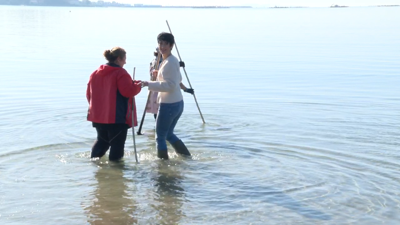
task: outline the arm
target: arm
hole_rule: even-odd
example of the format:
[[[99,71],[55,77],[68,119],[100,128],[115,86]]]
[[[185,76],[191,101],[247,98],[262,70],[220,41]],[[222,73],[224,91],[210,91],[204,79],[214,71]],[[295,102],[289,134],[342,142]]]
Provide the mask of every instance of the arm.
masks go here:
[[[184,83],[180,83],[180,87],[183,91],[191,94],[194,95],[194,89],[190,88],[188,88],[184,85],[182,84]]]
[[[157,71],[155,70],[155,66],[156,60],[153,60],[150,64],[149,73],[150,71],[150,79],[151,81],[155,81],[157,76],[158,75],[154,75],[153,71]]]
[[[91,97],[90,90],[90,80],[88,84],[87,83],[86,97],[89,104],[90,104]]]
[[[91,95],[91,91],[90,87],[92,79],[92,77],[95,72],[93,72],[90,76],[87,86],[86,95],[87,100],[90,105]]]
[[[128,98],[137,95],[141,90],[140,81],[133,81],[131,77],[126,70],[121,70],[117,76],[117,86],[119,91],[123,96]]]
[[[151,72],[150,76],[150,80],[152,81],[156,81],[158,72],[159,71],[155,69],[151,69],[150,72]]]
[[[153,62],[150,62],[150,66],[149,70],[150,74],[150,79],[152,79],[153,66]]]
[[[167,62],[162,68],[159,72],[162,73],[163,77],[163,81],[151,81],[147,82],[148,84],[149,90],[153,91],[162,92],[170,92],[175,89],[178,84],[179,86],[180,80],[180,76],[179,68],[178,66],[173,64],[174,63]]]
[[[182,83],[180,83],[180,88],[184,91],[188,90],[187,89],[187,87]]]
[[[183,91],[191,94],[194,95],[194,89],[190,88],[187,88],[181,81],[180,86],[180,87]],[[185,63],[182,61],[179,62],[180,67],[185,67]]]

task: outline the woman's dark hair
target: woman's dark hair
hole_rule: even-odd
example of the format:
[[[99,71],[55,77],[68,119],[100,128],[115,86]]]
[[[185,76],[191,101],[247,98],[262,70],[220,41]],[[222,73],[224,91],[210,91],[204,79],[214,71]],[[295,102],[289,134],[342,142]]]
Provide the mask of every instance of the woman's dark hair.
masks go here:
[[[157,36],[157,42],[160,43],[162,41],[164,41],[168,43],[172,46],[175,44],[174,36],[170,33],[163,32],[161,33]]]
[[[124,58],[126,56],[126,52],[123,48],[119,47],[115,47],[110,50],[105,50],[103,54],[107,60],[107,61],[111,63],[115,61],[119,57]]]

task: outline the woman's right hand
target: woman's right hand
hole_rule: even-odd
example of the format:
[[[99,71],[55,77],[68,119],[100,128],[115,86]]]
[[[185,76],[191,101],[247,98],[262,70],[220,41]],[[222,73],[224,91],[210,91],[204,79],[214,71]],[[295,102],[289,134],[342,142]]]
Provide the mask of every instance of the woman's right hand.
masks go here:
[[[148,81],[141,81],[141,86],[142,88],[146,86],[148,86]]]
[[[158,74],[158,70],[153,70],[152,73],[152,79],[155,80],[156,80]]]

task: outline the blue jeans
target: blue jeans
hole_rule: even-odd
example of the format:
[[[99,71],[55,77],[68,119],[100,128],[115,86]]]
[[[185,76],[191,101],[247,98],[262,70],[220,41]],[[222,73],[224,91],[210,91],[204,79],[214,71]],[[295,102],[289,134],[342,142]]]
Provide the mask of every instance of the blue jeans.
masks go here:
[[[167,151],[167,145],[166,141],[172,144],[179,140],[180,140],[174,133],[174,129],[179,119],[182,114],[184,107],[183,99],[182,101],[174,103],[160,103],[158,113],[156,120],[156,136],[157,150],[162,151]]]

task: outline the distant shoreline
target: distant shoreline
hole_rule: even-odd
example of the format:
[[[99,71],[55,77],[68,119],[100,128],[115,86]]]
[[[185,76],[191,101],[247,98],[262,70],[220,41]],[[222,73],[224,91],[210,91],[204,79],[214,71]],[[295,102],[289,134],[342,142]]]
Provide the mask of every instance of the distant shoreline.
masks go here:
[[[4,0],[0,0],[0,6],[4,5],[7,6],[33,6],[56,7],[83,7],[88,8],[86,7],[101,8],[108,8],[112,7],[117,8],[180,8],[203,9],[230,9],[247,8],[245,9],[254,8],[258,8],[281,9],[305,8],[338,8],[361,7],[400,7],[400,5],[381,5],[359,6],[336,6],[338,5],[330,6],[314,6],[316,7],[308,6],[259,6],[255,7],[251,6],[173,6],[153,5],[149,5],[137,4],[133,5],[117,3],[116,2],[99,4],[95,2],[91,2],[90,4],[43,4],[32,3],[26,4],[17,4],[5,3]]]
[[[138,8],[205,8],[209,9],[232,8],[254,8],[251,6],[221,6],[215,5],[193,6],[170,6],[156,5],[134,4],[135,5],[127,4],[123,4],[115,2],[81,2],[74,4],[69,3],[65,2],[59,3],[54,2],[53,4],[45,4],[40,2],[32,3],[19,3],[17,2],[11,3],[8,1],[4,0],[0,0],[0,5],[23,6],[42,6],[65,7],[115,7]]]
[[[379,5],[376,7],[399,7],[400,5]]]
[[[25,5],[5,4],[0,4],[0,6],[4,5],[5,6],[19,6],[38,7],[72,7],[81,8],[79,7],[86,8],[111,8],[109,7],[116,8],[183,8],[202,9],[220,9],[249,8],[254,8],[250,6],[173,6],[153,7],[145,7],[125,6],[87,6],[67,5]]]

